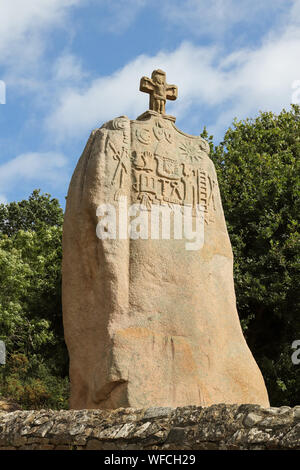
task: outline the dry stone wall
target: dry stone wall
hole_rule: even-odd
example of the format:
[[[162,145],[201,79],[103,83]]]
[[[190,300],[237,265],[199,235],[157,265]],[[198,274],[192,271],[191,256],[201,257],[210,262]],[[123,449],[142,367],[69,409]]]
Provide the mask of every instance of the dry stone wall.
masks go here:
[[[300,407],[263,408],[257,405],[232,405],[218,404],[206,408],[193,406],[174,408],[152,408],[142,409],[122,408],[115,410],[78,410],[62,411],[44,410],[0,412],[0,449],[21,450],[25,449],[62,450],[84,449],[91,450],[159,450],[248,449],[252,450],[277,449],[300,449]]]

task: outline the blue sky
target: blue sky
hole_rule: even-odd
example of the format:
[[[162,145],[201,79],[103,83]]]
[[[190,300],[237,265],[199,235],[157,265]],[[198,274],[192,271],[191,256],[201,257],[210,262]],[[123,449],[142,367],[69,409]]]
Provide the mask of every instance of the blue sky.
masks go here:
[[[34,188],[38,188],[58,198],[63,206],[70,178],[91,131],[116,116],[126,115],[133,120],[148,108],[148,96],[138,91],[141,75],[150,76],[154,67],[166,70],[168,82],[179,86],[178,100],[167,105],[167,113],[177,116],[177,126],[187,133],[199,134],[205,125],[218,143],[235,117],[242,119],[256,116],[261,109],[279,112],[284,107],[288,110],[291,102],[300,102],[300,0],[159,0],[0,0],[0,80],[6,84],[6,104],[0,104],[0,203],[27,198]]]

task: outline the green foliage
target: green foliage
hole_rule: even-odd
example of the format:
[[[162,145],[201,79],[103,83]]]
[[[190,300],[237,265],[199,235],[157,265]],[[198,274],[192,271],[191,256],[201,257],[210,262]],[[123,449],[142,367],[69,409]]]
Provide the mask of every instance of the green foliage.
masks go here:
[[[271,113],[262,113],[256,120],[234,121],[233,127],[228,129],[222,143],[215,147],[205,128],[202,136],[210,141],[211,155],[217,170],[223,205],[234,254],[234,268],[238,310],[247,341],[263,373],[272,405],[299,405],[300,389],[300,366],[294,365],[291,360],[293,340],[300,339],[300,296],[299,283],[300,237],[299,224],[300,202],[300,106],[293,105],[290,111],[283,110],[278,116]],[[35,190],[27,200],[0,206],[0,339],[5,341],[8,354],[7,364],[0,369],[0,393],[16,400],[25,408],[66,408],[68,398],[68,357],[63,337],[61,299],[61,244],[63,213],[57,200]]]
[[[10,236],[17,233],[19,230],[30,231],[38,231],[43,226],[54,226],[61,227],[63,222],[63,212],[57,199],[50,199],[50,195],[46,194],[40,194],[40,190],[34,190],[29,199],[18,202],[12,202],[6,205],[4,204],[0,204],[0,233]]]
[[[57,200],[51,199],[49,195],[42,195],[35,190],[28,200],[0,206],[0,339],[6,342],[7,354],[7,365],[0,368],[0,394],[8,393],[10,397],[19,400],[22,405],[30,407],[47,406],[66,407],[66,377],[68,372],[67,353],[63,338],[61,299],[61,266],[62,250],[61,245],[63,213]]]
[[[300,208],[300,106],[292,105],[291,111],[282,111],[278,116],[268,112],[261,113],[258,118],[239,121],[235,120],[232,128],[228,129],[222,143],[214,148],[211,141],[212,158],[216,166],[227,225],[233,248],[235,281],[238,308],[246,339],[263,373],[269,393],[271,402],[274,406],[286,404],[299,404],[300,392],[300,367],[291,363],[292,341],[300,338],[299,314],[300,310],[299,285],[300,241],[299,218]]]
[[[0,377],[1,394],[6,397],[12,398],[21,405],[24,409],[42,409],[40,408],[64,409],[68,407],[69,382],[67,377],[61,377],[58,375],[51,375],[49,368],[42,359],[35,355],[31,355],[29,360],[26,355],[20,353],[11,355],[7,366]]]

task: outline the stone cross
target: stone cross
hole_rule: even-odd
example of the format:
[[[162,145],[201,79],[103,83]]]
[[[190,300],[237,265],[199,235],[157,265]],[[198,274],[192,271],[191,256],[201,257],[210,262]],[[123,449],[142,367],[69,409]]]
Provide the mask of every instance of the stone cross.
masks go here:
[[[149,109],[157,112],[161,114],[165,114],[165,109],[166,99],[172,100],[176,100],[178,95],[178,91],[177,86],[173,85],[166,84],[166,73],[159,69],[152,71],[151,79],[145,76],[141,78],[140,85],[140,91],[147,93],[149,93],[150,97]]]

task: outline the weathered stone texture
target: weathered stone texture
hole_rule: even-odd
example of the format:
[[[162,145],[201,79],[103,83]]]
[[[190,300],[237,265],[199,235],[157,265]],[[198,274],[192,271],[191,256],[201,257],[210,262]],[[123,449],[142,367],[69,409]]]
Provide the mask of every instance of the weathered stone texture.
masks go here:
[[[163,406],[209,405],[217,403],[253,403],[268,407],[269,401],[263,378],[244,338],[237,313],[233,279],[233,256],[222,207],[215,168],[209,157],[209,144],[199,136],[190,136],[177,129],[171,118],[149,111],[133,122],[124,116],[110,121],[92,133],[73,175],[68,194],[63,235],[63,307],[65,336],[70,356],[71,408],[80,409]],[[187,238],[152,239],[99,239],[96,235],[96,228],[100,218],[96,216],[97,208],[104,203],[118,207],[121,196],[126,197],[127,204],[142,203],[147,211],[164,206],[182,209],[188,205],[196,212],[196,205],[202,205],[204,212],[204,246],[196,250],[186,250]]]
[[[31,411],[0,412],[0,450],[9,449],[22,449],[69,450],[73,449],[104,450],[190,450],[217,449],[229,450],[300,449],[300,407],[263,408],[256,405],[230,405],[220,404],[205,408],[191,406],[179,408],[117,409],[112,411],[104,410],[56,411],[47,410]]]

